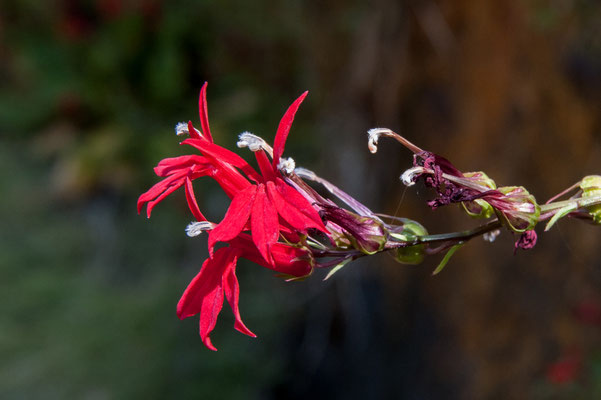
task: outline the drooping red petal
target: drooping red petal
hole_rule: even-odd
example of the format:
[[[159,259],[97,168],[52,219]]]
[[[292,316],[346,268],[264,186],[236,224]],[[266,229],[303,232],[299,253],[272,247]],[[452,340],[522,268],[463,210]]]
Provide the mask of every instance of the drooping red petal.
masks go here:
[[[266,194],[265,185],[261,184],[257,188],[256,197],[255,197],[251,215],[251,225],[252,239],[260,253],[268,263],[274,263],[270,250],[271,246],[276,242],[279,234],[279,224],[276,210]]]
[[[242,321],[239,310],[239,285],[236,273],[236,263],[229,263],[222,278],[222,285],[224,289],[226,298],[232,309],[235,319],[235,323],[234,325],[235,329],[242,333],[252,337],[256,337],[256,335],[248,329]]]
[[[299,98],[295,100],[285,113],[280,122],[278,128],[274,141],[273,154],[273,163],[272,163],[274,170],[277,170],[280,158],[283,153],[286,141],[295,115],[300,105],[309,92],[305,91]]]
[[[222,308],[224,296],[222,283],[224,271],[237,262],[237,254],[234,249],[227,247],[216,251],[213,258],[209,258],[204,262],[200,271],[192,280],[184,292],[177,305],[177,315],[181,319],[200,313],[199,332],[204,344],[211,350],[217,350],[212,344],[209,337],[210,332],[214,329],[219,313]]]
[[[280,204],[280,208],[278,208],[278,212],[283,211],[279,214],[288,222],[292,224],[292,222],[287,219],[286,215],[290,214],[288,210],[293,209],[304,215],[309,221],[305,220],[305,229],[312,227],[327,233],[327,230],[323,222],[315,208],[311,204],[311,203],[295,189],[287,184],[281,179],[277,178],[275,182],[275,187],[274,196],[280,195],[281,197],[288,205]],[[292,218],[291,214],[288,216]]]
[[[145,203],[147,203],[147,217],[149,218],[154,207],[157,204],[171,193],[176,190],[184,184],[184,178],[188,172],[184,170],[164,179],[151,187],[148,191],[142,194],[138,199],[137,206],[138,213],[140,213]]]
[[[249,218],[255,199],[257,191],[257,186],[253,185],[239,192],[233,199],[223,219],[214,229],[209,232],[208,243],[209,253],[212,254],[214,246],[218,241],[226,242],[236,237],[244,228]]]
[[[213,139],[210,130],[208,118],[208,112],[207,107],[206,94],[207,82],[205,82],[202,87],[200,92],[199,101],[199,112],[202,130],[204,136],[209,142],[213,142]]]
[[[191,179],[187,176],[186,179],[185,192],[188,205],[190,210],[194,216],[198,221],[206,221],[206,219],[200,210],[195,197],[194,193]]]

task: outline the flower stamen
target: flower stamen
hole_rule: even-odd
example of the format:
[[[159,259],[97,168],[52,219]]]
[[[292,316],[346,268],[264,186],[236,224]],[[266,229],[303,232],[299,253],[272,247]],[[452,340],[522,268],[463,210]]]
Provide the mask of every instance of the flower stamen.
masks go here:
[[[253,152],[261,150],[266,151],[273,159],[273,151],[272,147],[265,142],[262,138],[249,132],[244,132],[239,135],[239,140],[237,143],[237,147],[242,148],[247,147]]]
[[[186,233],[189,237],[193,237],[198,236],[204,231],[212,230],[214,228],[215,224],[208,221],[194,221],[196,222],[191,222],[186,228]]]

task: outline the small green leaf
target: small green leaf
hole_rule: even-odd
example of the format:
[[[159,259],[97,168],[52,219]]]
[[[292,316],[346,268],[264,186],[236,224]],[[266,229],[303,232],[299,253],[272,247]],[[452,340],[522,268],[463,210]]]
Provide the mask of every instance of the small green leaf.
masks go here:
[[[455,252],[466,243],[462,242],[458,243],[460,244],[455,245],[449,249],[440,263],[437,267],[433,272],[432,275],[435,275],[441,272]]]
[[[338,271],[348,264],[352,259],[352,257],[350,257],[345,259],[337,265],[331,269],[324,279],[324,281],[327,280]]]
[[[558,211],[549,221],[545,227],[544,231],[546,232],[547,231],[561,218],[573,211],[577,208],[574,204],[570,204],[558,210]]]

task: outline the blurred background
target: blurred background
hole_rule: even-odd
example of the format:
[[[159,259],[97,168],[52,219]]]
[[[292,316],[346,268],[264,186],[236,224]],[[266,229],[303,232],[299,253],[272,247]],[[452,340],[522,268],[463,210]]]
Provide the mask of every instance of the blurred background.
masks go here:
[[[588,174],[601,174],[601,3],[591,0],[446,0],[308,1],[208,1],[113,0],[1,1],[0,7],[0,396],[4,399],[314,398],[455,399],[592,399],[601,396],[601,229],[578,221],[564,220],[542,236],[533,251],[513,253],[514,237],[505,232],[492,244],[476,239],[459,251],[439,276],[430,275],[440,259],[434,256],[419,266],[396,265],[386,253],[353,263],[325,283],[319,273],[305,282],[287,283],[252,263],[239,264],[242,319],[259,337],[253,340],[234,331],[231,311],[225,306],[212,337],[218,353],[206,350],[197,334],[197,317],[180,322],[174,313],[177,300],[206,257],[204,238],[187,238],[183,230],[191,219],[181,192],[157,206],[150,221],[135,212],[136,197],[158,181],[151,168],[161,159],[191,151],[180,147],[172,129],[177,122],[191,120],[198,126],[197,98],[202,83],[208,80],[208,105],[213,136],[219,144],[234,149],[237,135],[246,129],[271,141],[282,113],[302,91],[311,90],[295,120],[285,154],[340,186],[372,209],[421,221],[432,234],[477,226],[456,208],[432,211],[423,203],[432,195],[423,188],[405,190],[397,178],[411,163],[411,153],[393,141],[383,141],[376,156],[367,152],[366,130],[378,126],[390,127],[424,148],[448,157],[463,171],[484,170],[500,185],[524,185],[542,202]],[[218,221],[225,208],[224,197],[212,182],[200,180],[194,183],[201,209]]]

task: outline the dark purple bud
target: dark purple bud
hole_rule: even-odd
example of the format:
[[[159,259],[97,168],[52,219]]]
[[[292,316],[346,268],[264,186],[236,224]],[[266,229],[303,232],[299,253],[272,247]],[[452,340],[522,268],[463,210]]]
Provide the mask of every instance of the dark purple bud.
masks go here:
[[[521,234],[520,238],[516,241],[515,245],[515,249],[514,253],[519,248],[526,250],[532,249],[536,245],[537,239],[537,233],[533,230],[528,230]]]
[[[334,206],[322,204],[320,214],[324,221],[333,223],[342,229],[341,235],[355,248],[366,254],[373,254],[383,249],[387,241],[388,233],[382,222],[378,219],[359,215],[344,209]]]

